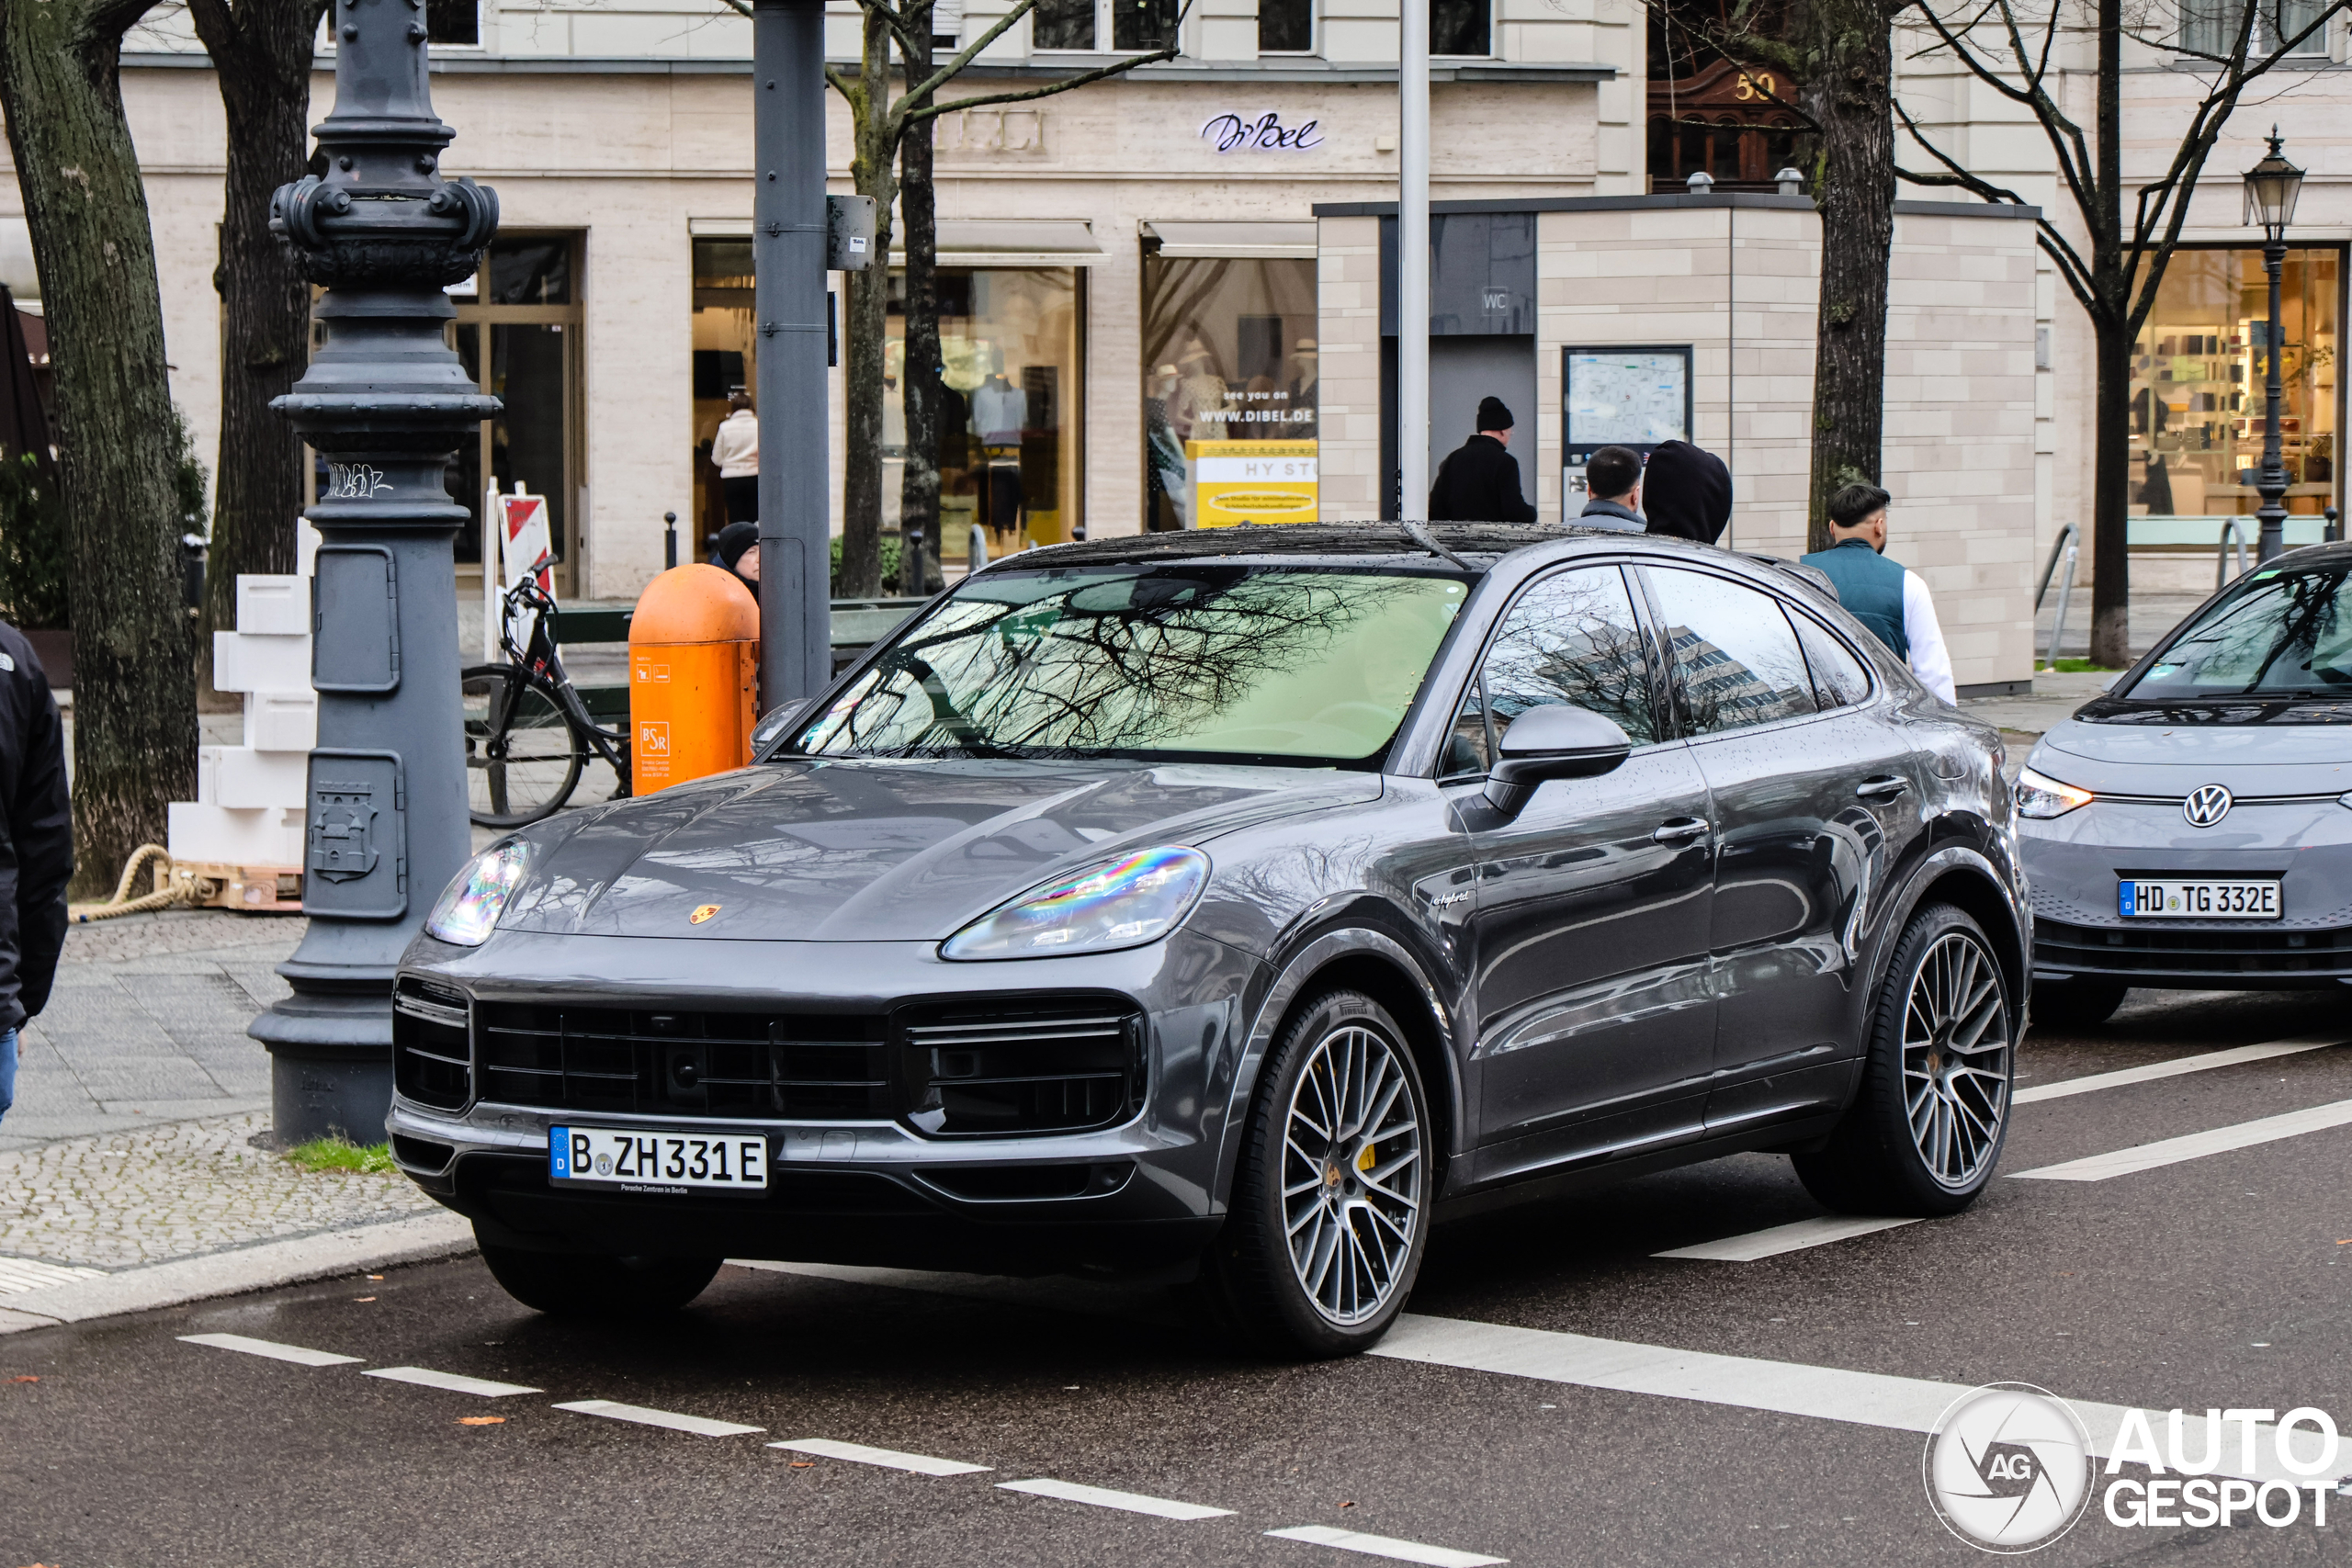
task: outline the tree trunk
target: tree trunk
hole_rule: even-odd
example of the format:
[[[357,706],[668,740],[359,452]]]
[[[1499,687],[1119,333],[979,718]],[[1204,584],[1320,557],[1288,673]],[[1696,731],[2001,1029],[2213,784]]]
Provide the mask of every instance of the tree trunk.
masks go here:
[[[1826,502],[1838,489],[1856,480],[1878,481],[1882,472],[1886,318],[1894,184],[1891,27],[1874,0],[1857,5],[1816,0],[1810,16],[1815,62],[1801,93],[1801,106],[1821,129],[1815,196],[1822,233],[1807,548],[1828,547]]]
[[[289,389],[307,364],[311,291],[268,226],[271,195],[306,172],[311,70],[321,0],[191,0],[190,17],[216,68],[227,123],[225,206],[214,284],[222,302],[221,414],[213,525],[198,651],[209,690],[210,632],[235,626],[235,578],[243,573],[289,573],[297,570],[297,519],[301,506],[301,444],[269,403]]]
[[[872,11],[864,14],[865,45],[855,93],[844,95],[852,109],[853,141],[852,179],[855,192],[876,198],[875,260],[866,271],[845,274],[845,416],[842,549],[837,593],[845,597],[873,597],[881,592],[880,542],[882,491],[884,373],[898,119],[890,111],[888,34]]]
[[[2121,0],[2098,0],[2097,142],[2098,211],[2092,236],[2093,284],[2103,308],[2092,313],[2098,359],[2094,434],[2093,570],[2091,663],[2120,669],[2130,664],[2128,521],[2129,412],[2132,336],[2126,325],[2135,279],[2127,275],[2122,242],[2120,97]]]
[[[927,118],[911,125],[901,138],[899,197],[906,241],[903,299],[905,348],[901,390],[905,432],[905,451],[900,505],[902,533],[910,536],[919,530],[924,542],[923,561],[914,569],[902,565],[901,593],[926,594],[944,581],[936,563],[946,554],[940,531],[939,378],[942,363],[937,318],[935,192],[933,177],[934,121]],[[922,3],[908,9],[917,33],[927,31],[930,6]],[[908,61],[910,79],[927,62]]]
[[[78,891],[109,889],[132,849],[164,838],[166,801],[194,798],[197,741],[191,626],[180,596],[172,420],[157,272],[143,184],[119,94],[119,38],[145,7],[49,0],[0,6],[0,97],[51,326],[64,498],[69,514],[70,598],[76,636],[74,809]]]

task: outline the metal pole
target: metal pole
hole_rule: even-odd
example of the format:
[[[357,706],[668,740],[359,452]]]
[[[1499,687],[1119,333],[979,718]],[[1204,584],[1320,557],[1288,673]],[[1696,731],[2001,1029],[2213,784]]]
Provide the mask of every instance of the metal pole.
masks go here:
[[[823,0],[754,0],[754,245],[758,416],[761,423],[759,503],[762,711],[818,694],[831,679],[826,265],[826,85],[823,78]]]
[[[664,512],[664,570],[674,570],[679,563],[678,555],[677,518],[675,512]]]
[[[1399,125],[1397,433],[1400,475],[1399,518],[1425,516],[1430,489],[1429,320],[1430,312],[1430,0],[1402,0],[1400,25]]]
[[[2267,235],[2264,254],[2268,292],[2267,355],[2265,433],[2262,459],[2256,484],[2262,501],[2256,514],[2259,524],[2257,563],[2268,562],[2283,550],[2284,493],[2288,483],[2283,466],[2279,426],[2282,394],[2280,323],[2281,307],[2281,273],[2286,249],[2283,233]]]
[[[2065,547],[2063,577],[2045,662],[2047,669],[2054,672],[2058,668],[2062,644],[2078,559],[2078,545],[2070,539]]]
[[[327,465],[327,484],[307,515],[321,534],[313,575],[312,682],[317,694],[317,744],[309,762],[303,904],[309,930],[295,955],[278,968],[293,993],[256,1019],[249,1031],[272,1055],[274,1134],[295,1142],[338,1131],[368,1144],[380,1139],[393,1087],[391,990],[396,964],[442,888],[467,858],[469,840],[453,542],[469,515],[444,489],[447,460],[502,404],[481,392],[444,338],[456,311],[443,288],[472,276],[498,222],[495,196],[466,180],[444,181],[436,164],[455,133],[432,112],[422,13],[413,6],[345,0],[329,13],[337,33],[335,109],[317,130],[322,175],[279,188],[271,216],[309,280],[328,289],[316,310],[327,337],[297,386],[274,405]]]

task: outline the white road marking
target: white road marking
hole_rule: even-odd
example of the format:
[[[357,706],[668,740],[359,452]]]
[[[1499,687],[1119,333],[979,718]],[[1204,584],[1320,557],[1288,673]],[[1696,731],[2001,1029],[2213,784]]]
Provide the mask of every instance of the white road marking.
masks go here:
[[[992,1467],[823,1438],[807,1438],[790,1441],[772,1442],[765,1446],[849,1461],[889,1468],[933,1476],[946,1476],[989,1472]]]
[[[1323,1526],[1304,1526],[1264,1531],[1266,1536],[1299,1540],[1437,1568],[1479,1568],[1509,1562],[1507,1559]]]
[[[2331,1047],[2347,1043],[2338,1032],[2235,1047],[2133,1067],[2018,1089],[2012,1096],[2013,1104],[2031,1103]]]
[[[105,1278],[106,1270],[87,1267],[57,1265],[36,1259],[0,1256],[0,1295],[20,1293],[74,1282],[80,1280]]]
[[[1926,1434],[1951,1402],[1971,1390],[1965,1385],[1406,1314],[1370,1353],[1374,1356],[1610,1391],[1669,1398]],[[2084,1420],[2098,1455],[2108,1454],[2131,1407],[2070,1399],[2066,1401]],[[2309,1482],[2278,1463],[2273,1429],[2258,1427],[2254,1441],[2255,1466],[2247,1470],[2223,1465],[2222,1472],[2261,1481]],[[2201,1416],[2184,1421],[2186,1452],[2203,1453],[2208,1441],[2221,1442],[2231,1460],[2242,1453],[2234,1422],[2209,1433]],[[2314,1464],[2320,1457],[2321,1435],[2300,1426],[2289,1439],[2299,1460]],[[2168,1412],[2143,1412],[2154,1432],[2165,1433]]]
[[[1917,1223],[1917,1218],[1820,1216],[1715,1241],[1652,1254],[1656,1258],[1738,1262],[1747,1262]]]
[[[239,1352],[312,1367],[358,1363],[365,1359],[224,1333],[209,1333],[178,1337],[183,1342]]]
[[[2079,1181],[2102,1180],[2352,1123],[2352,1100],[2335,1102],[2012,1174],[2016,1179]]]
[[[1178,1520],[1195,1520],[1231,1515],[1233,1511],[1048,1479],[1035,1479],[998,1483],[999,1488]]]
[[[537,1388],[503,1382],[415,1367],[397,1367],[367,1371],[362,1375],[443,1390],[493,1398],[544,1392]]]
[[[766,1428],[637,1406],[604,1400],[590,1400],[557,1404],[552,1408],[710,1437],[722,1437],[760,1433]]]

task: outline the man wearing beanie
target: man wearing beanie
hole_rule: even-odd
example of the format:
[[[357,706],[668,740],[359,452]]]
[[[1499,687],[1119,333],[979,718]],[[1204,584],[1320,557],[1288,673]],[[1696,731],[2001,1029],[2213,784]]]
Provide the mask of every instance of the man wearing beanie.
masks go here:
[[[1476,433],[1442,461],[1431,489],[1426,516],[1433,521],[1530,523],[1536,520],[1537,510],[1524,500],[1517,464],[1507,449],[1514,421],[1510,410],[1496,397],[1483,397],[1476,413]]]
[[[1883,556],[1887,535],[1888,491],[1863,481],[1844,486],[1830,498],[1827,509],[1832,547],[1800,557],[1801,563],[1822,571],[1831,581],[1842,605],[1896,654],[1928,691],[1948,703],[1957,703],[1951,661],[1929,592],[1921,578]]]
[[[1648,534],[1676,536],[1713,546],[1727,526],[1732,506],[1732,484],[1728,468],[1716,456],[1684,441],[1669,440],[1653,448],[1646,464],[1641,491]]]

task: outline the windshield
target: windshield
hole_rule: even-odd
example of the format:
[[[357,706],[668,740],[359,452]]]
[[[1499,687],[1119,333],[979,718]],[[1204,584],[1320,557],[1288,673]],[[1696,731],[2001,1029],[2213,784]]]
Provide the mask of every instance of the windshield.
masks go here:
[[[1464,579],[1441,574],[1197,561],[987,572],[896,636],[873,664],[798,739],[797,752],[837,756],[1186,756],[1248,761],[1368,762],[1385,752],[1469,589]]]
[[[2273,569],[2255,573],[2239,592],[2209,607],[2165,649],[2161,658],[2123,694],[2134,702],[2352,696],[2352,604],[2347,604],[2347,568],[2300,571]]]

